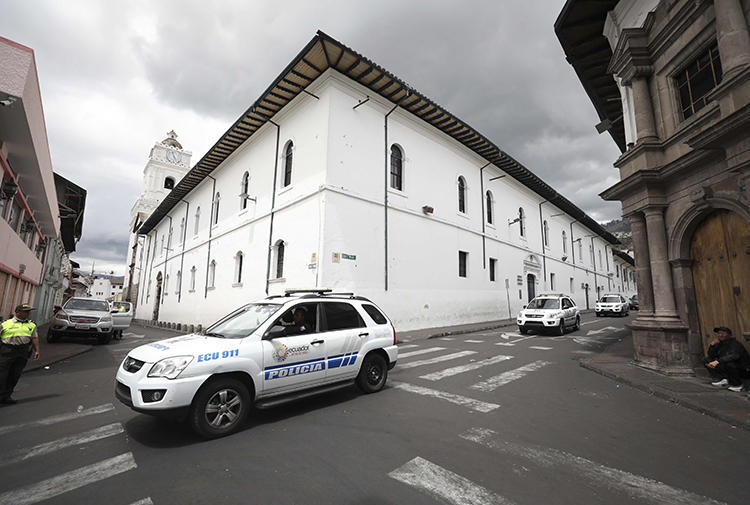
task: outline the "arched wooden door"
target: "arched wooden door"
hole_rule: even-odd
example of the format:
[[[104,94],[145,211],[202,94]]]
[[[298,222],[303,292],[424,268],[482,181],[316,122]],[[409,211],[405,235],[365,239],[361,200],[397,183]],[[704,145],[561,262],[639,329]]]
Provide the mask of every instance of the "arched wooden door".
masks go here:
[[[745,336],[750,338],[750,224],[739,215],[731,211],[719,210],[708,215],[695,231],[691,241],[690,253],[693,261],[692,270],[700,329],[705,351],[713,335],[713,327],[726,326],[730,328],[737,339],[750,349],[750,343],[746,341]]]

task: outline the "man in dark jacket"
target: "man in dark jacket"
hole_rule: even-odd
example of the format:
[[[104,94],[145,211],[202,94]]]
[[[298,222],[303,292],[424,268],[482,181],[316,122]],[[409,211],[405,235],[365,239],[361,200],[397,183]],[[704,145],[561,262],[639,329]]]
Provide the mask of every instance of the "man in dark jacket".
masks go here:
[[[711,385],[722,387],[728,386],[731,391],[738,392],[742,390],[742,379],[750,377],[750,356],[744,346],[733,337],[731,329],[724,327],[718,327],[713,329],[717,336],[711,343],[703,362],[711,375],[715,380]]]

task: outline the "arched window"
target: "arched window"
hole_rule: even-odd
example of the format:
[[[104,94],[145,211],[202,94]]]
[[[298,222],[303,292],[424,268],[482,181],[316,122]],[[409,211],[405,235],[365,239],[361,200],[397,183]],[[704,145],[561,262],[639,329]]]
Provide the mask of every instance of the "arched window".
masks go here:
[[[562,245],[563,253],[566,254],[567,254],[567,235],[565,231],[563,229],[562,234]]]
[[[242,284],[242,276],[243,262],[244,256],[242,252],[238,251],[235,256],[235,263],[234,284]]]
[[[185,220],[184,216],[181,220],[180,226],[178,239],[180,243],[184,243],[185,222]]]
[[[549,228],[548,223],[545,219],[543,222],[543,235],[544,245],[545,247],[549,247]]]
[[[173,230],[171,226],[171,224],[168,232],[167,243],[167,253],[168,255],[172,248]]]
[[[213,259],[210,263],[208,273],[208,288],[214,288],[215,286],[216,263],[217,262]]]
[[[195,290],[195,286],[196,274],[197,270],[195,266],[192,266],[192,267],[190,271],[190,290],[191,292]]]
[[[598,263],[600,268],[601,268],[603,264],[602,261],[602,251],[600,250],[598,250]]]
[[[459,212],[464,213],[466,212],[466,183],[465,179],[460,175],[457,182],[458,188],[458,208]]]
[[[391,188],[401,191],[403,188],[403,152],[397,145],[393,144],[391,147],[391,169],[390,176],[391,174],[390,182]]]
[[[170,190],[174,188],[175,181],[174,180],[172,177],[166,177],[164,181],[164,188]]]
[[[166,274],[164,280],[163,288],[165,296],[167,294],[169,283],[169,278],[170,278],[169,274]]]
[[[492,193],[488,190],[486,193],[486,205],[487,219],[487,223],[493,224],[494,220],[493,197]]]
[[[291,183],[292,172],[293,158],[293,142],[290,140],[287,144],[284,151],[284,172],[283,187],[289,186]]]
[[[162,236],[161,243],[161,254],[163,255],[165,251],[165,238],[166,237]]]
[[[518,214],[518,216],[520,228],[519,227],[521,237],[525,237],[525,215],[523,207],[519,207]]]
[[[199,230],[200,216],[200,207],[199,205],[196,209],[194,221],[194,235],[197,235]]]
[[[595,267],[595,257],[594,252],[593,245],[590,245],[589,248],[591,265]]]
[[[181,280],[182,282],[181,272],[179,269],[176,274],[176,289],[175,294],[179,294],[181,289]]]
[[[583,251],[582,244],[582,239],[579,238],[577,241],[578,243],[578,254],[579,262],[583,263],[582,252]]]
[[[276,244],[275,278],[283,278],[284,259],[285,249],[285,245],[283,241],[279,240]]]
[[[218,192],[215,194],[214,201],[214,210],[213,221],[213,225],[215,225],[218,223],[219,213],[220,195]]]
[[[249,181],[249,173],[245,172],[243,175],[241,185],[241,192],[240,197],[241,209],[243,210],[247,208],[248,197]]]

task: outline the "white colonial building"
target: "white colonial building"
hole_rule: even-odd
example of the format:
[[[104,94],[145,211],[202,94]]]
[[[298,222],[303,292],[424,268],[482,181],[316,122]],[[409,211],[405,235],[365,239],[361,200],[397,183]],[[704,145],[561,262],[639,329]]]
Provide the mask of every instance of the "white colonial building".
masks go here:
[[[287,68],[184,177],[139,228],[146,250],[135,262],[142,273],[138,287],[138,319],[205,325],[244,303],[295,288],[320,287],[366,295],[383,308],[400,330],[501,319],[514,315],[536,293],[546,290],[569,292],[582,308],[592,307],[597,294],[613,290],[614,264],[611,245],[618,241],[582,211],[467,124],[379,66],[319,31]]]
[[[614,277],[612,278],[613,286],[613,291],[620,293],[629,298],[637,293],[637,287],[635,279],[635,265],[634,258],[626,252],[618,250],[613,250],[614,256]]]
[[[179,180],[186,174],[190,167],[191,152],[184,150],[181,144],[177,140],[177,135],[174,131],[170,131],[165,139],[160,142],[156,142],[150,151],[149,156],[143,171],[144,186],[141,194],[134,204],[131,210],[131,217],[129,229],[130,235],[124,282],[124,298],[135,303],[141,275],[141,264],[143,253],[143,240],[138,234],[138,229],[164,198],[174,187]]]

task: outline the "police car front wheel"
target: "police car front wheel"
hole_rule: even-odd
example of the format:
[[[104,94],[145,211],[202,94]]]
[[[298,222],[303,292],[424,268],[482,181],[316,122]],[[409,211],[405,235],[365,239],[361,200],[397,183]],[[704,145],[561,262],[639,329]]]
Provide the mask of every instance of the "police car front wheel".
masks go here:
[[[386,360],[380,354],[374,353],[370,353],[365,357],[357,379],[357,385],[364,393],[373,393],[379,391],[384,387],[387,377],[388,368]]]
[[[218,378],[210,381],[201,388],[194,399],[189,418],[192,429],[200,435],[206,438],[215,438],[231,434],[241,427],[247,415],[251,403],[250,396],[244,384],[237,380],[230,378]]]

